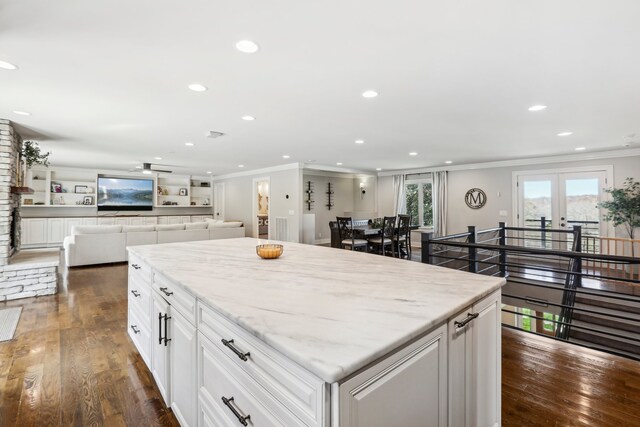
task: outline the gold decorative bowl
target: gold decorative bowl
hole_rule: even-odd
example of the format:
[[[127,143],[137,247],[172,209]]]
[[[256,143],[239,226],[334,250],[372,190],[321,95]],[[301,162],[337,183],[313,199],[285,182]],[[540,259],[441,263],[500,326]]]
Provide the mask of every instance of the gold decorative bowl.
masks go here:
[[[256,246],[256,251],[259,256],[264,259],[275,259],[279,257],[283,252],[283,245],[279,244],[262,244]]]

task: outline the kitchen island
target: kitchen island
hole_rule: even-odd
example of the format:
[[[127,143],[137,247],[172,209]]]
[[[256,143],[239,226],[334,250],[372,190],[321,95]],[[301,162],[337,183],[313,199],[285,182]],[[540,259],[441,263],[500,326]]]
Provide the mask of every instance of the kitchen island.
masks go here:
[[[155,379],[163,396],[183,426],[210,425],[391,426],[500,425],[500,289],[505,280],[368,254],[285,242],[284,254],[277,260],[261,260],[254,251],[258,240],[248,238],[129,247],[129,334]]]

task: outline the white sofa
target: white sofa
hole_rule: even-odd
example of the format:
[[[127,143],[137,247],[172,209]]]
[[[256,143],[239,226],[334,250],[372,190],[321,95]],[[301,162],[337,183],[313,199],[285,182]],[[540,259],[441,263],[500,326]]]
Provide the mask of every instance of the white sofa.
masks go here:
[[[245,237],[245,228],[241,222],[225,222],[214,220],[203,222],[169,225],[148,225],[130,226],[112,225],[74,226],[70,235],[64,239],[65,260],[67,267],[127,261],[128,254],[126,248],[130,246],[191,241]]]

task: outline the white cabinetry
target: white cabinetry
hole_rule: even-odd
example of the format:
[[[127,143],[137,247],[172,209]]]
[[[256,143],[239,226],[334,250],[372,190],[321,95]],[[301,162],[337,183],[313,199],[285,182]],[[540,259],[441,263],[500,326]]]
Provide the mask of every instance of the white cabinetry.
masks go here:
[[[445,427],[447,423],[447,325],[443,325],[425,337],[364,371],[340,385],[339,418],[339,425],[345,427],[377,427],[400,426]]]
[[[181,426],[186,427],[197,425],[196,351],[196,329],[194,325],[195,313],[195,299],[181,289],[154,274],[153,291],[153,302],[152,321],[157,322],[157,326],[152,333],[151,370],[166,405],[171,407]]]
[[[501,355],[500,314],[500,293],[497,292],[462,311],[449,322],[449,402],[449,425],[457,427],[486,427],[499,426],[501,422],[500,404],[501,398]]]
[[[23,247],[32,246],[43,246],[47,244],[48,240],[48,218],[25,218],[21,220],[21,243]]]
[[[47,242],[51,244],[62,244],[65,236],[64,223],[64,218],[49,218],[48,221],[48,237]]]

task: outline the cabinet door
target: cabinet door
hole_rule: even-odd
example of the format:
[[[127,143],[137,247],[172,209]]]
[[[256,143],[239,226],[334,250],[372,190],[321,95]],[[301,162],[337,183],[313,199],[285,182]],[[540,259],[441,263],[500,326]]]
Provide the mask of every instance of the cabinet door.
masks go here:
[[[151,370],[154,378],[166,405],[169,406],[170,400],[170,392],[169,351],[169,343],[164,343],[165,333],[165,323],[163,319],[163,315],[169,315],[169,305],[161,296],[154,292],[153,295],[153,310],[151,322],[152,333],[151,336]]]
[[[191,222],[191,216],[181,216],[180,219],[182,224],[186,224]]]
[[[500,313],[500,292],[493,294],[461,312],[449,322],[449,424],[456,427],[482,427],[500,426],[501,394],[501,358]]]
[[[476,421],[476,426],[501,426],[501,322],[500,291],[472,306],[474,312],[480,315],[473,321],[472,330],[473,347],[472,368],[474,373],[471,388],[471,396],[473,400],[472,416]]]
[[[196,358],[196,328],[190,323],[177,311],[172,309],[169,329],[170,347],[171,393],[171,408],[182,427],[196,426],[197,412]]]
[[[156,225],[158,222],[158,217],[152,216],[146,216],[148,217],[143,217],[144,225]]]
[[[169,224],[168,218],[170,217],[166,216],[160,216],[158,217],[157,218],[157,224],[161,225],[168,224]]]
[[[47,219],[43,218],[28,218],[22,219],[22,245],[45,245],[48,239],[47,226]]]
[[[87,218],[83,218],[83,225],[97,225],[98,223],[98,218],[93,217],[89,217]]]
[[[125,218],[115,218],[114,223],[116,225],[121,225],[126,226],[124,225],[129,225],[129,218]]]
[[[129,219],[129,225],[135,226],[139,225],[143,225],[145,224],[144,219],[143,217],[135,217]]]
[[[100,225],[114,225],[115,223],[114,218],[112,217],[99,217],[101,218],[97,218],[97,224]]]
[[[446,325],[443,325],[425,337],[399,351],[340,385],[339,417],[341,426],[356,427],[381,427],[396,426],[445,427],[447,422],[447,362]]]
[[[48,244],[60,244],[63,242],[65,234],[64,225],[64,218],[48,218],[48,240]]]
[[[181,219],[183,218],[179,216],[168,216],[167,219],[167,224],[182,224]]]

